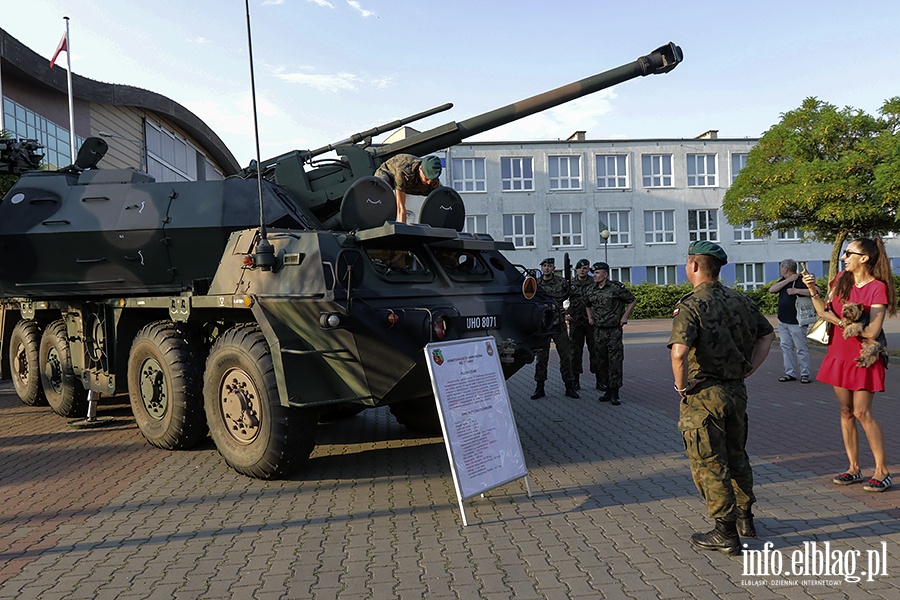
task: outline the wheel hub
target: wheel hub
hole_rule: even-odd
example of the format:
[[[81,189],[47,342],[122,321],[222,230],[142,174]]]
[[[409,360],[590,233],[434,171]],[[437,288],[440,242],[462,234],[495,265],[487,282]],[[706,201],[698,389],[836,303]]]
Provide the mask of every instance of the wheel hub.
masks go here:
[[[140,380],[141,399],[148,414],[156,420],[161,420],[165,415],[168,408],[168,400],[166,392],[165,379],[160,363],[155,358],[149,358],[141,365]]]
[[[13,369],[19,379],[23,384],[27,385],[29,377],[29,372],[26,348],[26,345],[20,343],[16,348]]]
[[[254,441],[259,435],[259,418],[256,405],[259,395],[255,385],[252,380],[242,369],[231,369],[223,378],[220,388],[220,404],[221,414],[227,429],[233,438],[240,443],[248,444]]]
[[[52,388],[54,393],[61,394],[63,387],[62,367],[59,354],[56,348],[51,348],[48,353],[46,362],[43,371],[47,381]]]

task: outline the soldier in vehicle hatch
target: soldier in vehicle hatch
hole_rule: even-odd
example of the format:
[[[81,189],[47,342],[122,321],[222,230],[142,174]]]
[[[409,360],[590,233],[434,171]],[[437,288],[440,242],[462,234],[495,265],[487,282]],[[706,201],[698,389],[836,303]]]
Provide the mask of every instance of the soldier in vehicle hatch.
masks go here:
[[[406,223],[406,194],[426,196],[432,191],[440,186],[439,178],[443,169],[439,158],[435,156],[427,156],[421,159],[409,154],[397,154],[386,161],[375,171],[375,176],[384,180],[394,189],[397,205],[396,222]]]
[[[567,319],[569,327],[569,334],[572,345],[572,367],[576,390],[580,390],[580,377],[583,371],[583,349],[587,343],[589,358],[590,372],[597,373],[596,389],[605,391],[606,387],[605,383],[596,371],[596,354],[594,340],[593,327],[588,323],[586,308],[586,292],[594,283],[589,270],[590,262],[583,257],[575,264],[575,277],[572,281],[573,288],[570,300]]]
[[[571,345],[565,325],[565,312],[562,307],[562,303],[571,295],[571,285],[562,277],[555,275],[555,259],[551,257],[543,260],[540,265],[542,274],[538,281],[539,288],[556,300],[559,310],[559,322],[561,326],[558,332],[553,335],[552,339],[559,355],[560,365],[560,372],[565,385],[565,396],[572,398],[580,398],[575,389],[575,379],[573,375],[571,363]],[[548,340],[547,345],[536,352],[536,363],[534,376],[536,383],[535,393],[530,398],[537,399],[545,397],[545,382],[548,375],[547,370],[549,357],[550,341]]]

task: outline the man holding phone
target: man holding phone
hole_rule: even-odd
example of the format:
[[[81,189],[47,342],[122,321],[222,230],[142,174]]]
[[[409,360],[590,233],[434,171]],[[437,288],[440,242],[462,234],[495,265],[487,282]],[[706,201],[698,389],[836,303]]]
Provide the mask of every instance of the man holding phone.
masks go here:
[[[777,312],[778,328],[781,350],[783,355],[784,375],[779,378],[780,382],[796,381],[799,375],[800,383],[807,384],[811,382],[810,371],[809,350],[807,345],[805,327],[800,325],[797,317],[796,300],[799,295],[809,297],[810,293],[803,283],[797,271],[799,265],[792,259],[786,259],[780,262],[780,279],[769,288],[769,292],[779,294]]]

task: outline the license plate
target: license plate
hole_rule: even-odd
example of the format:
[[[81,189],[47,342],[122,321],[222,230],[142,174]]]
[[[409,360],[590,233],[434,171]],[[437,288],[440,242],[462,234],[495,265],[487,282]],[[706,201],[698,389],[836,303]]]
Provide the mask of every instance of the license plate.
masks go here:
[[[500,317],[496,315],[485,315],[483,316],[476,316],[464,317],[464,326],[467,331],[494,329],[500,329]]]

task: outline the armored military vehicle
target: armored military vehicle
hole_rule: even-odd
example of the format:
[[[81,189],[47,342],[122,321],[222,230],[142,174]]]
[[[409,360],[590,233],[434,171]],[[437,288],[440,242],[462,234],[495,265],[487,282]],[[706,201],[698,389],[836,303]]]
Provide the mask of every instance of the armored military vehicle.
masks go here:
[[[2,336],[2,377],[11,379],[21,400],[30,405],[47,404],[62,416],[80,416],[102,395],[127,392],[138,428],[150,443],[166,450],[191,447],[209,435],[228,464],[245,475],[269,479],[287,475],[310,457],[320,415],[352,414],[367,407],[388,405],[398,421],[413,429],[440,431],[423,349],[428,342],[493,335],[507,378],[530,361],[556,324],[552,301],[536,292],[535,281],[500,252],[513,246],[485,235],[462,233],[466,210],[459,195],[449,187],[436,189],[423,203],[419,224],[393,223],[396,205],[389,185],[373,176],[379,164],[402,152],[420,156],[447,148],[470,136],[635,77],[670,71],[683,59],[680,48],[670,43],[631,63],[458,123],[452,122],[388,145],[372,145],[372,137],[445,107],[381,126],[316,150],[291,152],[255,165],[224,181],[160,183],[138,169],[97,169],[107,147],[100,137],[86,140],[74,165],[55,171],[27,171],[0,202],[0,332]],[[0,153],[7,171],[23,164],[28,148],[11,142]],[[320,158],[333,150],[338,158]]]

